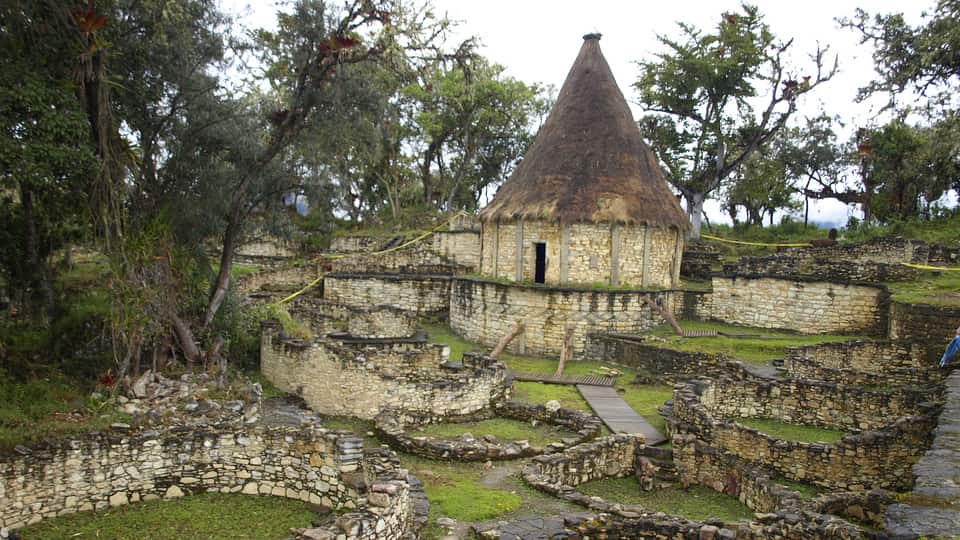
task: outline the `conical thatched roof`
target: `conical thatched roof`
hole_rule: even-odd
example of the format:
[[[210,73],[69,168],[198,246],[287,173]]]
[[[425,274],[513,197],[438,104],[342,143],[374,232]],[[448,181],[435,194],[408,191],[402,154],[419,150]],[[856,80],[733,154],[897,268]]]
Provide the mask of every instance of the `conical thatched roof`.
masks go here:
[[[668,187],[663,173],[650,149],[643,141],[626,102],[600,49],[598,33],[584,36],[584,43],[562,87],[555,106],[519,165],[481,214],[482,220],[541,219],[564,222],[599,222],[648,225],[688,229],[689,221]]]

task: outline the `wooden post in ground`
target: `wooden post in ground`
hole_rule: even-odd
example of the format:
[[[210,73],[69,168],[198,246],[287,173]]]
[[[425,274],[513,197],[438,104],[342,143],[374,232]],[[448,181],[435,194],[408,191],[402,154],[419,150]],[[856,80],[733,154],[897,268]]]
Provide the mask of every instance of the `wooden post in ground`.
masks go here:
[[[525,326],[522,321],[518,321],[514,327],[509,333],[502,337],[490,354],[491,359],[496,360],[499,356],[506,348],[510,342],[520,334],[524,330]]]
[[[640,297],[644,302],[663,317],[673,329],[677,335],[683,335],[682,330],[670,311],[650,297],[646,295]]]
[[[572,340],[575,328],[574,325],[568,325],[565,330],[564,339],[563,337],[559,363],[555,375],[559,376],[562,375],[565,368],[565,365],[572,353]]]

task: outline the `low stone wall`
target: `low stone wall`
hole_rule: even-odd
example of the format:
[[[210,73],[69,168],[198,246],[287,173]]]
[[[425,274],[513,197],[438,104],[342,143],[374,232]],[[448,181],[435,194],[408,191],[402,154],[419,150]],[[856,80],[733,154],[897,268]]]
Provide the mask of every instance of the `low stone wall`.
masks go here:
[[[735,263],[723,264],[723,274],[742,274],[751,275],[758,274],[785,277],[803,276],[831,282],[847,282],[851,281],[870,282],[910,281],[920,278],[923,271],[897,263],[866,261],[861,262],[845,259],[814,258],[785,255],[769,255],[771,256],[754,257],[748,256],[742,257]]]
[[[870,422],[858,422],[880,425],[884,420],[888,423],[879,431],[869,431],[846,436],[836,444],[808,443],[776,439],[751,428],[724,420],[734,416],[751,417],[762,416],[785,420],[769,408],[762,410],[736,403],[730,404],[722,402],[732,397],[730,393],[721,396],[717,390],[728,386],[731,381],[713,382],[706,379],[676,386],[669,420],[671,431],[678,434],[694,436],[710,446],[736,455],[741,459],[767,467],[791,479],[812,483],[833,489],[860,490],[876,488],[906,489],[912,484],[911,467],[929,444],[930,433],[935,424],[934,413],[928,410],[921,416],[896,415],[878,416]],[[807,405],[812,412],[793,422],[819,425],[832,424],[826,417],[841,420],[841,424],[850,424],[856,403],[845,404],[840,400],[830,400],[835,404],[839,403],[848,407],[851,411],[838,414],[823,406],[823,417],[817,417],[818,406],[814,400]],[[776,400],[778,385],[754,385],[758,400]],[[901,418],[892,423],[890,418]]]
[[[674,383],[701,376],[716,377],[742,372],[741,363],[721,354],[678,351],[655,345],[655,341],[638,338],[597,333],[588,334],[587,356],[595,361],[618,364],[634,368],[644,376],[666,383]]]
[[[718,248],[714,245],[694,243],[696,244],[687,244],[683,252],[680,273],[681,277],[698,280],[709,280],[714,272],[713,268],[721,266],[722,258],[722,254]]]
[[[777,538],[820,540],[849,540],[874,537],[865,534],[855,526],[837,517],[807,511],[795,512],[790,511],[755,515],[755,520],[747,524],[735,524],[728,528],[721,521],[709,520],[705,523],[661,516],[626,516],[602,514],[594,517],[572,518],[566,522],[566,530],[571,537],[587,538],[676,539],[690,539],[713,540],[717,539],[762,540]]]
[[[799,510],[803,505],[801,497],[795,492],[776,483],[765,473],[763,468],[699,441],[694,435],[681,435],[673,437],[673,455],[678,477],[682,485],[701,485],[709,487],[715,491],[736,497],[749,508],[757,512],[771,512],[788,509]]]
[[[960,307],[938,306],[923,304],[911,304],[894,301],[890,304],[889,325],[889,339],[897,341],[919,342],[927,346],[926,359],[931,365],[937,361],[954,335],[957,327],[960,323]]]
[[[348,253],[358,255],[333,261],[333,270],[343,273],[391,273],[414,274],[463,274],[478,271],[480,258],[480,235],[478,230],[453,230],[451,231],[438,231],[411,245],[383,253],[375,252],[401,245],[411,240],[398,237],[392,239],[348,236],[333,238],[330,250],[335,253]]]
[[[931,366],[925,359],[925,349],[922,344],[906,342],[852,340],[854,341],[824,343],[807,346],[787,347],[788,356],[798,356],[814,361],[825,368],[838,369],[848,369],[873,373],[885,373],[895,369],[906,368],[921,368]]]
[[[872,388],[883,387],[910,386],[927,386],[939,384],[943,379],[944,375],[943,371],[936,368],[908,368],[890,367],[881,372],[872,372],[841,368],[840,369],[825,367],[819,361],[800,356],[788,356],[780,362],[780,366],[784,368],[788,376],[792,378],[806,378],[841,384]]]
[[[261,371],[279,389],[302,396],[310,407],[325,414],[352,416],[369,420],[387,408],[443,417],[469,414],[485,408],[508,393],[509,385],[503,365],[481,356],[466,356],[462,365],[448,363],[450,349],[445,345],[425,344],[414,341],[362,341],[354,342],[320,339],[311,343],[283,338],[277,325],[265,323],[261,339]]]
[[[865,430],[886,427],[893,419],[929,413],[929,402],[939,398],[936,392],[902,387],[883,391],[870,390],[854,386],[812,380],[790,379],[763,379],[744,374],[708,380],[704,379],[688,383],[685,387],[696,394],[697,401],[709,411],[711,417],[722,419],[742,417],[747,418],[769,418],[791,423],[845,430]]]
[[[710,318],[734,324],[762,328],[788,329],[806,334],[831,333],[863,333],[871,335],[885,335],[887,330],[887,307],[889,294],[884,288],[847,283],[835,283],[752,275],[748,276],[733,275],[713,277],[713,291],[711,295]]]
[[[920,240],[907,239],[900,237],[882,237],[859,243],[837,244],[833,246],[790,248],[784,250],[784,255],[813,260],[817,259],[898,264],[902,262],[919,263],[928,262],[931,246]]]
[[[237,280],[236,287],[239,296],[245,297],[258,292],[291,292],[301,289],[320,275],[320,266],[311,264],[300,266],[286,266],[274,269],[264,269]]]
[[[90,434],[24,450],[0,461],[0,527],[15,529],[51,517],[79,511],[97,510],[159,498],[175,498],[199,492],[223,492],[286,497],[339,509],[359,509],[367,505],[366,485],[375,485],[392,473],[393,495],[376,501],[373,527],[390,533],[376,538],[399,538],[407,530],[411,511],[406,496],[406,484],[392,471],[366,466],[362,440],[348,432],[317,429],[310,426],[301,428],[253,426],[242,428],[231,425],[134,432],[114,430]],[[354,535],[350,538],[375,538],[369,535]]]
[[[417,331],[417,320],[407,311],[390,306],[380,305],[363,309],[355,308],[348,310],[347,331],[353,337],[384,339],[391,338],[406,338],[414,336]]]
[[[363,308],[375,305],[385,305],[421,315],[445,311],[449,308],[450,296],[450,277],[431,275],[384,275],[362,274],[329,274],[324,277],[324,299],[333,303]]]
[[[505,460],[557,452],[593,439],[600,433],[602,424],[599,418],[584,412],[562,408],[552,412],[542,405],[531,405],[514,401],[496,403],[494,409],[466,417],[441,419],[447,422],[465,422],[496,417],[509,418],[526,422],[535,421],[564,428],[576,435],[550,444],[545,447],[532,446],[526,441],[500,441],[487,435],[476,438],[439,439],[430,437],[414,436],[407,433],[411,426],[433,423],[436,419],[431,417],[424,418],[389,409],[376,417],[376,431],[392,448],[431,459],[457,461],[488,461]]]
[[[454,277],[450,299],[450,326],[460,335],[472,342],[493,346],[521,320],[526,324],[523,333],[511,342],[508,350],[520,353],[554,355],[559,354],[566,326],[574,326],[573,343],[574,354],[581,357],[586,347],[588,333],[600,331],[623,333],[639,333],[650,329],[662,320],[641,298],[645,296],[660,300],[670,306],[672,293],[668,291],[624,291],[575,289],[507,284],[479,279]]]
[[[638,449],[645,447],[642,435],[616,434],[576,446],[561,453],[537,456],[524,466],[522,476],[527,483],[540,490],[555,495],[570,492],[573,487],[586,482],[612,477],[622,477],[635,474]]]

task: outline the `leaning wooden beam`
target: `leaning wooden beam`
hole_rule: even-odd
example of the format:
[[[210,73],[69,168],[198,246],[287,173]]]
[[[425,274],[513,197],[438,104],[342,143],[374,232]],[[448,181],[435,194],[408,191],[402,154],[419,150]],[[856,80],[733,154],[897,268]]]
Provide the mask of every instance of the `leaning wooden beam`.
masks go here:
[[[514,327],[509,333],[502,337],[490,354],[491,358],[496,360],[499,356],[506,348],[512,340],[518,336],[524,330],[525,326],[522,321],[518,321]]]
[[[682,330],[670,311],[650,297],[645,295],[640,298],[654,310],[660,314],[670,325],[677,335],[684,335]]]
[[[563,337],[559,363],[555,375],[559,376],[562,375],[565,368],[565,365],[571,354],[572,348],[572,341],[575,328],[573,325],[568,325],[565,330],[564,339]]]

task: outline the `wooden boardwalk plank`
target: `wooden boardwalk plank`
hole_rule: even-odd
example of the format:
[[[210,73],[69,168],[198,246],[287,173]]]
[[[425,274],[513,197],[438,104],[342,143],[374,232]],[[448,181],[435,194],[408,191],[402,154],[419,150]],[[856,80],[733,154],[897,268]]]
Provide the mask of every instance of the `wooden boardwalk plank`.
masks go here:
[[[577,388],[597,415],[608,427],[612,432],[639,433],[643,434],[648,445],[655,445],[666,441],[666,437],[655,428],[644,418],[633,410],[612,387],[587,385],[578,385]]]

